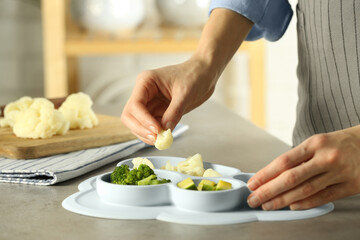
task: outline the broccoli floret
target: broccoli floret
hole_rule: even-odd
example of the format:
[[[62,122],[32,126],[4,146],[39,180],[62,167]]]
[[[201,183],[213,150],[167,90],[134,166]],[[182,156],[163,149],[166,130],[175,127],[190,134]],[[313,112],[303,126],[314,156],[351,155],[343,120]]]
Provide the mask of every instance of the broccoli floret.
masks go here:
[[[110,180],[112,184],[113,183],[123,185],[137,185],[138,181],[155,174],[153,170],[148,166],[144,164],[142,164],[137,168],[139,169],[134,169],[130,170],[128,165],[121,165],[115,168],[115,169],[110,176]]]
[[[170,182],[170,180],[164,179],[158,180],[153,170],[148,165],[142,164],[136,169],[136,168],[131,170],[131,172],[128,165],[122,165],[118,167],[115,168],[115,169],[110,176],[110,179],[111,183],[123,185],[152,185],[165,183]]]
[[[111,172],[110,179],[111,183],[120,184],[124,185],[125,183],[126,185],[125,180],[126,179],[128,174],[130,171],[129,166],[127,165],[121,165],[117,167],[116,167],[112,173]]]
[[[142,178],[145,178],[150,176],[154,174],[155,174],[153,170],[154,169],[151,169],[148,165],[144,164],[140,164],[139,168],[138,166],[139,173],[140,171],[143,175]]]
[[[141,172],[137,169],[134,169],[132,170],[128,173],[126,178],[125,180],[125,184],[130,185],[137,185],[137,182],[142,179],[143,179],[143,173]]]

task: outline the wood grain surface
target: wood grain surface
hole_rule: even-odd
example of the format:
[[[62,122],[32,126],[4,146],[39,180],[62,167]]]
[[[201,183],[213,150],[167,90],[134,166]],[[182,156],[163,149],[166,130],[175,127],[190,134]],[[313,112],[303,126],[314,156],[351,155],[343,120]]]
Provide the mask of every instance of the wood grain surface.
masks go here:
[[[29,139],[19,138],[14,135],[11,128],[0,128],[0,156],[13,159],[32,159],[52,155],[69,152],[85,149],[104,146],[127,141],[132,140],[136,138],[127,127],[123,125],[118,117],[103,115],[97,115],[99,119],[99,125],[91,129],[86,129],[82,130],[78,129],[69,131],[65,136],[55,136],[45,139]]]

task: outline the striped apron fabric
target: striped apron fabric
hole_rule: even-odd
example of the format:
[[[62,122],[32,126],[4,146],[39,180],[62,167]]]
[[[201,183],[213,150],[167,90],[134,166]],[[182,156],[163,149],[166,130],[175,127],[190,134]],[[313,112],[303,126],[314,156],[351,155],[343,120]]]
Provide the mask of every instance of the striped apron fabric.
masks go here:
[[[293,134],[293,145],[297,145],[307,138],[314,134],[330,132],[358,125],[360,120],[360,71],[359,67],[360,45],[360,0],[299,0],[297,7],[297,24],[299,60],[297,72],[299,82],[298,93],[297,118]]]

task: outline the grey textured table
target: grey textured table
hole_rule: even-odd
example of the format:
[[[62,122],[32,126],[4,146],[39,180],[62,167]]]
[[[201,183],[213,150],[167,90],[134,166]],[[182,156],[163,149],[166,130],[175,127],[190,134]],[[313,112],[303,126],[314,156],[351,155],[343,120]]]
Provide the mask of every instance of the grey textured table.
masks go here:
[[[80,177],[50,187],[12,184],[0,184],[0,239],[88,239],[173,239],[271,239],[359,239],[360,233],[360,195],[343,199],[335,202],[335,209],[332,213],[312,219],[282,222],[254,222],[250,223],[216,226],[199,226],[175,224],[153,220],[132,221],[120,220],[112,220],[88,217],[69,212],[62,208],[61,203],[66,197],[76,192],[78,184],[88,178],[112,170],[117,162],[109,165]],[[201,152],[205,161],[213,162],[239,168],[244,172],[255,172],[265,165],[278,155],[288,150],[290,147],[238,116],[218,105],[210,102],[205,104],[183,118],[182,122],[189,124],[190,128],[185,134],[175,141],[170,150],[161,151],[151,148],[138,152],[136,156],[162,155],[186,157]],[[117,108],[99,108],[98,112],[120,115],[121,107]]]

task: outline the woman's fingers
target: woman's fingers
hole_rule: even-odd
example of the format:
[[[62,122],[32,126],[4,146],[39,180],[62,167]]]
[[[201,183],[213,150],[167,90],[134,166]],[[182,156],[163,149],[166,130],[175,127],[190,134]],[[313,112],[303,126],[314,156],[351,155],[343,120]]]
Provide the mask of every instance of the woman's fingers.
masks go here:
[[[169,129],[173,130],[177,124],[180,120],[184,113],[185,104],[186,98],[184,94],[174,94],[174,95],[168,107],[164,113],[161,124],[165,129]]]
[[[156,119],[149,111],[147,108],[147,105],[151,100],[156,91],[155,87],[152,86],[152,84],[143,84],[143,82],[138,81],[134,88],[132,95],[127,103],[124,108],[121,118],[123,123],[137,136],[142,139],[147,139],[145,142],[149,144],[152,142],[151,136],[155,136],[161,129],[160,123]],[[152,133],[149,135],[149,131]]]
[[[155,99],[151,101],[147,104],[147,108],[150,114],[159,122],[161,122],[161,120],[165,112],[169,105],[169,103],[171,102],[164,98],[155,98]],[[159,118],[160,120],[160,121],[158,120]]]
[[[156,135],[153,130],[151,130],[142,125],[140,121],[133,116],[130,111],[124,111],[121,117],[122,122],[133,132],[133,134],[146,143],[152,145],[154,145],[156,139]]]
[[[249,206],[253,207],[257,207],[267,202],[272,199],[274,199],[279,196],[285,196],[281,195],[292,189],[296,189],[300,185],[308,181],[315,176],[317,176],[324,173],[324,170],[316,165],[316,160],[312,159],[304,163],[293,168],[289,169],[285,171],[275,178],[267,182],[261,186],[249,195],[248,201]],[[280,198],[272,205],[280,205],[293,202],[292,196],[284,195],[288,198]]]
[[[160,124],[152,114],[148,111],[147,107],[139,103],[135,103],[132,107],[131,114],[133,117],[135,119],[145,128],[156,134],[161,131],[162,128],[161,128]]]
[[[132,95],[129,100],[124,109],[124,113],[130,115],[140,123],[147,129],[151,131],[155,134],[160,133],[161,128],[160,124],[151,113],[148,108],[148,104],[152,102],[156,97],[159,92],[158,88],[153,80],[157,76],[151,71],[147,71],[140,74],[137,79],[137,82],[133,90]]]
[[[314,153],[312,149],[307,148],[306,142],[298,146],[286,153],[281,155],[275,159],[269,164],[254,175],[248,182],[248,188],[253,191],[270,180],[275,178],[285,171],[295,167],[302,163],[307,161],[313,157]]]
[[[329,186],[313,195],[309,197],[296,202],[290,204],[290,209],[293,210],[301,210],[308,209],[319,206],[331,202],[335,200],[355,194],[353,190],[349,184],[348,184],[341,183]]]
[[[288,191],[283,193],[276,197],[262,204],[262,208],[265,210],[273,210],[282,208],[290,205],[295,202],[300,201],[309,197],[315,195],[325,189],[329,186],[336,184],[334,176],[331,176],[331,173],[323,173],[311,178],[292,189]]]

